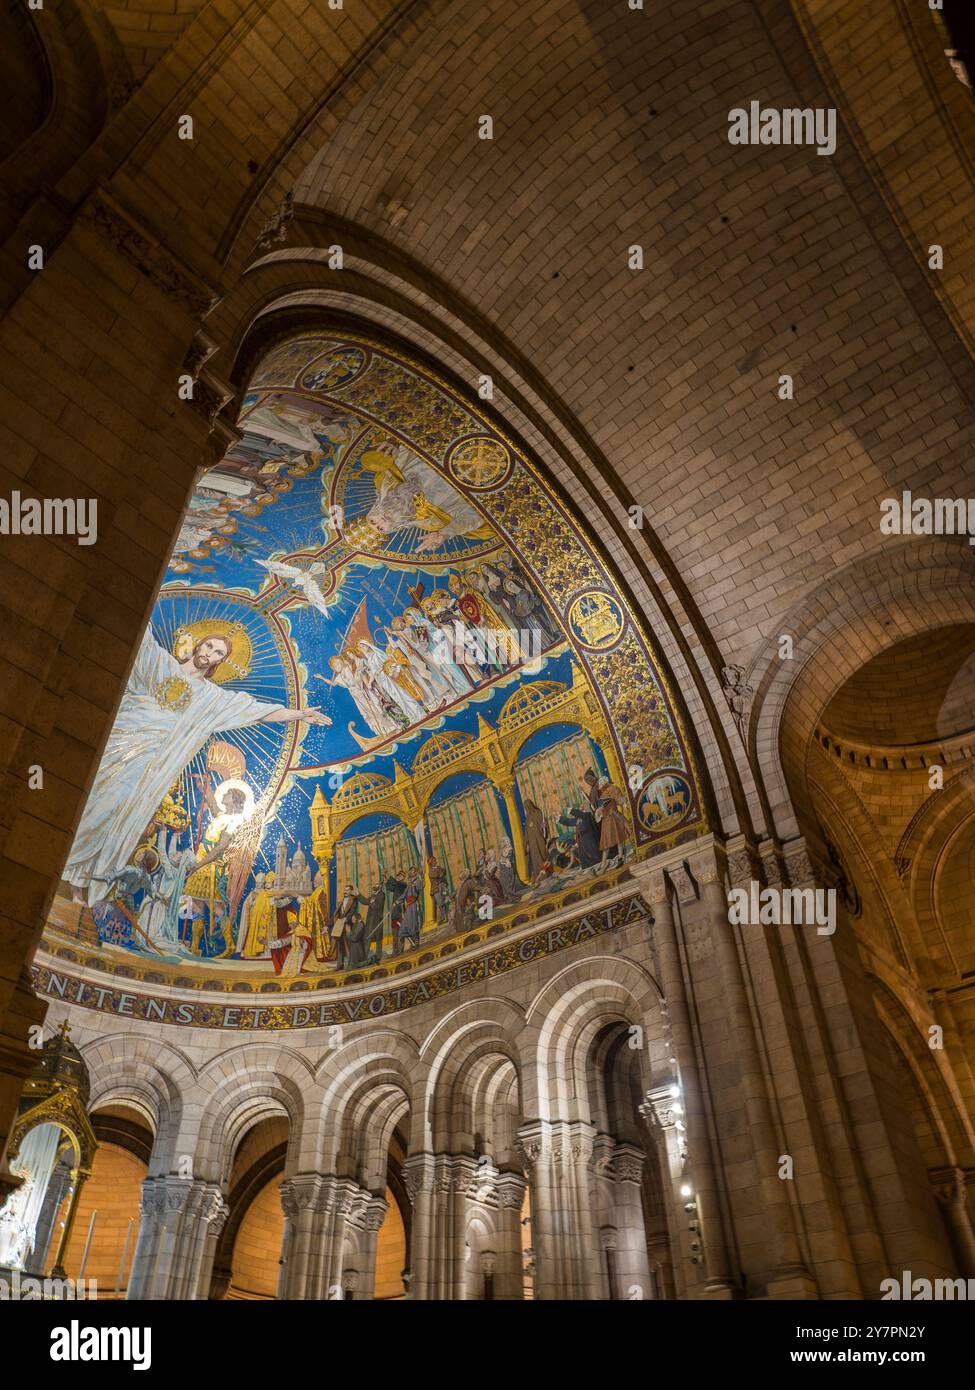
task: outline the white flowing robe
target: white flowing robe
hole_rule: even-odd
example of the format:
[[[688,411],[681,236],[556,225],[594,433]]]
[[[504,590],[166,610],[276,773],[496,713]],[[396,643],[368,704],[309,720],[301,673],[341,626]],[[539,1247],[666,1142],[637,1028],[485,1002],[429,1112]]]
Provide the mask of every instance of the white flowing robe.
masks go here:
[[[130,857],[166,793],[212,734],[255,724],[285,707],[256,700],[246,694],[227,690],[205,678],[187,678],[176,658],[157,644],[147,628],[68,857],[64,878],[74,886],[87,889],[89,905],[95,904]],[[172,677],[183,681],[191,693],[187,704],[179,711],[160,702],[159,686]]]

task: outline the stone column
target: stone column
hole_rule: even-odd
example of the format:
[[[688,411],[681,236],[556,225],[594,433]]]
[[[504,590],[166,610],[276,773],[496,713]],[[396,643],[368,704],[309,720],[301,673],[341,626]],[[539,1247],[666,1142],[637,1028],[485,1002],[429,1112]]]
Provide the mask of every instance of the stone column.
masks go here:
[[[321,1280],[317,1260],[320,1243],[322,1211],[324,1207],[323,1178],[316,1174],[303,1174],[281,1181],[280,1196],[285,1218],[285,1235],[283,1245],[283,1262],[279,1285],[279,1297],[290,1299],[321,1298]]]
[[[665,1093],[649,1092],[650,1117],[658,1121],[666,1114],[669,1118],[659,1126],[666,1160],[664,1171],[673,1263],[671,1268],[680,1293],[685,1283],[682,1258],[688,1253],[681,1186],[691,1186],[697,1209],[702,1247],[700,1265],[706,1298],[725,1299],[737,1297],[741,1292],[736,1263],[732,1257],[726,1224],[727,1218],[714,1155],[713,1119],[705,1069],[698,1061],[701,1056],[699,1032],[692,1020],[680,936],[668,881],[664,873],[654,873],[647,892],[654,916],[651,938],[677,1072],[672,1084],[679,1085],[684,1111],[684,1141],[681,1145],[669,1084]],[[657,1106],[668,1100],[669,1106]]]
[[[497,1175],[494,1186],[497,1204],[497,1234],[495,1247],[497,1258],[494,1287],[495,1300],[522,1300],[524,1295],[521,1219],[527,1180],[523,1175],[512,1172],[502,1172]]]
[[[209,1195],[202,1211],[204,1234],[197,1284],[197,1297],[205,1300],[209,1297],[213,1279],[213,1268],[219,1240],[229,1215],[229,1208],[222,1192],[214,1188]]]
[[[677,1295],[673,1272],[673,1263],[669,1238],[665,1232],[653,1232],[648,1235],[648,1254],[652,1285],[652,1297],[661,1300],[675,1300]]]
[[[969,1280],[975,1280],[975,1236],[967,1203],[966,1173],[958,1167],[949,1167],[929,1171],[935,1196],[944,1216],[950,1240],[958,1262],[958,1269],[961,1276]]]
[[[771,888],[784,882],[810,900],[826,881],[835,893],[836,931],[819,933],[816,925],[799,924],[743,929],[754,971],[763,974],[762,961],[773,958],[778,978],[774,997],[780,1010],[789,1006],[784,1020],[763,1002],[763,1029],[775,1033],[776,1074],[794,1152],[802,1151],[800,1191],[804,1206],[823,1213],[821,1224],[807,1236],[823,1297],[875,1297],[879,1281],[893,1269],[910,1269],[916,1275],[936,1277],[953,1259],[944,1226],[935,1213],[923,1172],[916,1163],[913,1127],[891,1066],[888,1037],[877,1013],[873,989],[858,948],[855,915],[861,909],[855,887],[841,862],[816,869],[804,840],[797,839],[764,856],[765,877]],[[917,1220],[905,1223],[903,1211],[914,1208]]]
[[[615,1225],[618,1235],[616,1269],[618,1283],[617,1298],[621,1300],[648,1299],[653,1296],[648,1255],[641,1188],[645,1155],[639,1148],[626,1142],[615,1145],[612,1163],[614,1186]]]
[[[207,1298],[216,1240],[228,1212],[220,1187],[205,1181],[168,1176],[145,1179],[142,1189],[140,1228],[126,1297],[133,1300],[194,1299]]]
[[[597,1289],[596,1297],[602,1300],[612,1300],[618,1296],[609,1279],[608,1272],[612,1265],[606,1258],[606,1250],[616,1250],[615,1225],[617,1218],[615,1199],[615,1184],[613,1170],[614,1141],[609,1134],[598,1134],[594,1136],[592,1153],[588,1164],[589,1174],[590,1213],[593,1230],[599,1233],[599,1257],[596,1263],[595,1274]],[[608,1233],[612,1233],[612,1243],[607,1245]]]
[[[412,1244],[410,1255],[410,1297],[425,1300],[463,1300],[469,1298],[467,1235],[472,1217],[479,1215],[492,1235],[490,1252],[495,1258],[494,1298],[511,1299],[522,1297],[520,1213],[527,1181],[518,1174],[486,1170],[470,1155],[421,1154],[409,1158],[403,1168],[403,1181],[413,1207]]]
[[[688,1284],[692,1289],[701,1287],[685,1277],[684,1268],[707,1270],[708,1249],[705,1234],[708,1228],[703,1218],[701,1197],[691,1177],[693,1171],[687,1161],[686,1136],[678,1130],[674,1091],[679,1089],[675,1082],[666,1082],[647,1091],[639,1108],[650,1124],[663,1154],[664,1201],[672,1260],[671,1270],[675,1280],[677,1297],[688,1297]],[[704,1297],[730,1298],[735,1296],[735,1290],[722,1285],[704,1290]],[[692,1216],[697,1221],[698,1233],[689,1230]],[[685,1210],[693,1204],[693,1212]]]
[[[305,1300],[343,1300],[348,1290],[347,1276],[355,1274],[357,1295],[372,1297],[372,1284],[368,1276],[371,1269],[374,1284],[375,1234],[367,1229],[367,1216],[377,1200],[385,1213],[385,1201],[374,1197],[352,1179],[320,1174],[304,1174],[282,1181],[281,1198],[286,1220],[286,1237],[283,1272],[278,1284],[285,1298]],[[346,1252],[347,1238],[353,1247],[351,1255]]]
[[[360,1283],[357,1298],[375,1300],[376,1259],[378,1236],[390,1205],[384,1196],[374,1193],[367,1201],[361,1220],[362,1230],[360,1253]]]
[[[353,1237],[353,1252],[348,1256],[345,1247],[347,1233],[355,1229],[368,1201],[368,1194],[351,1179],[329,1177],[322,1230],[321,1266],[325,1288],[319,1296],[328,1299],[345,1299],[347,1292],[346,1275],[350,1273],[358,1274],[358,1239]]]
[[[538,1299],[595,1299],[599,1286],[597,1256],[592,1227],[588,1165],[593,1149],[594,1127],[584,1122],[536,1120],[521,1127],[517,1140],[531,1173],[533,1196],[533,1245],[536,1271],[535,1290]]]
[[[468,1297],[467,1236],[469,1220],[488,1192],[493,1190],[492,1174],[485,1180],[474,1157],[470,1155],[452,1155],[441,1158],[441,1185],[447,1196],[444,1225],[441,1234],[441,1256],[444,1268],[442,1287],[447,1291],[440,1296],[463,1301]],[[490,1216],[485,1224],[492,1224]]]
[[[438,1296],[433,1291],[436,1267],[434,1245],[437,1216],[438,1194],[435,1188],[435,1159],[433,1154],[425,1153],[410,1156],[403,1165],[402,1174],[404,1186],[413,1209],[411,1248],[408,1258],[409,1270],[409,1294],[411,1299],[424,1300]]]
[[[729,921],[728,900],[718,863],[712,851],[695,863],[695,872],[701,891],[701,902],[723,988],[723,997],[739,1066],[741,1099],[749,1130],[756,1175],[767,1227],[773,1273],[768,1285],[769,1296],[790,1299],[819,1297],[815,1281],[806,1265],[798,1237],[788,1181],[779,1177],[779,1160],[782,1148],[776,1133],[769,1087],[771,1083],[763,1066],[747,983],[739,955],[734,926]]]
[[[294,1225],[293,1218],[282,1194],[282,1206],[284,1210],[284,1225],[278,1275],[276,1286],[276,1299],[283,1300],[289,1298],[288,1287],[288,1271],[294,1240]]]

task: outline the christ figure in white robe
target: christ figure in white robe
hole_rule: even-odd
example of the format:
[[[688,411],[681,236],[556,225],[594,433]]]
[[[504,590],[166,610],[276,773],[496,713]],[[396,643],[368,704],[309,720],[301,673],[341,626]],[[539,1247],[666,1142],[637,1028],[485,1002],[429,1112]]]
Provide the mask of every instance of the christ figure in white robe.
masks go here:
[[[229,658],[232,648],[230,638],[217,633],[200,640],[183,661],[160,646],[146,630],[68,857],[63,877],[72,887],[73,898],[93,905],[102,899],[120,869],[127,864],[169,788],[214,733],[265,723],[304,721],[325,726],[332,721],[315,707],[293,709],[257,700],[244,693],[226,690],[211,679],[223,661]]]

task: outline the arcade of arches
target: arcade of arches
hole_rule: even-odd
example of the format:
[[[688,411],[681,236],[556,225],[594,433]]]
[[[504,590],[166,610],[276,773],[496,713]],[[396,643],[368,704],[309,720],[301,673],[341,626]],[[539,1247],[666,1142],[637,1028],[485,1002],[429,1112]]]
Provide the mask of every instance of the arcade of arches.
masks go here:
[[[336,10],[295,0],[48,0],[4,12],[2,73],[15,115],[0,144],[0,516],[0,878],[0,1267],[97,1279],[100,1297],[144,1299],[877,1299],[885,1277],[975,1278],[975,555],[966,535],[887,534],[878,521],[886,497],[962,498],[971,492],[975,386],[975,128],[966,15],[891,1],[723,0],[716,5],[348,0]],[[729,143],[727,111],[749,102],[837,110],[837,150]],[[35,534],[11,521],[30,499],[95,499],[98,534]],[[738,900],[801,901],[829,916],[767,921]]]

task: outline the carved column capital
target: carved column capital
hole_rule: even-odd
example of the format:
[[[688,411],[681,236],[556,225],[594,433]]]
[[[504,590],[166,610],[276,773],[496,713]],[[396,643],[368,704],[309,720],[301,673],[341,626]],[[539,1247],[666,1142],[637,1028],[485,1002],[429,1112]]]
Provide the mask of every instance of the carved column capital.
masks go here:
[[[767,886],[775,888],[782,886],[785,882],[785,873],[782,860],[774,847],[768,847],[761,852],[761,859],[764,881]]]
[[[527,1185],[527,1179],[520,1174],[509,1172],[500,1172],[495,1182],[495,1191],[499,1207],[503,1209],[512,1209],[521,1210]]]
[[[651,1125],[663,1130],[674,1127],[678,1118],[674,1108],[678,1098],[674,1095],[675,1083],[670,1082],[652,1088],[645,1092],[644,1100],[638,1107],[641,1114],[650,1121]]]
[[[755,856],[750,846],[742,844],[726,853],[726,871],[728,880],[732,888],[745,886],[753,881],[758,881],[759,874]]]
[[[630,1183],[639,1186],[642,1180],[642,1175],[646,1157],[643,1151],[634,1145],[626,1143],[620,1143],[615,1146],[613,1168],[615,1179],[618,1184]]]
[[[804,840],[797,840],[783,846],[783,853],[789,884],[796,887],[806,884],[814,883],[817,877],[813,863]]]
[[[232,399],[235,393],[233,386],[205,368],[194,380],[192,386],[192,394],[186,402],[195,412],[203,417],[212,429],[225,405]]]
[[[219,1233],[225,1224],[229,1213],[229,1208],[223,1193],[217,1185],[208,1185],[202,1194],[200,1206],[200,1214],[203,1220],[214,1229],[215,1233]]]
[[[595,1136],[592,1147],[592,1153],[588,1165],[591,1172],[598,1176],[611,1178],[615,1177],[614,1168],[614,1162],[616,1147],[615,1143],[609,1135],[600,1134]]]
[[[517,1144],[528,1166],[533,1167],[544,1161],[568,1164],[581,1161],[588,1162],[593,1150],[595,1131],[592,1125],[581,1121],[555,1121],[537,1120],[525,1125],[518,1131]]]
[[[408,1197],[412,1205],[416,1205],[417,1199],[422,1192],[432,1192],[434,1188],[435,1167],[433,1154],[417,1154],[408,1158],[402,1167],[402,1180]]]
[[[929,1170],[929,1177],[936,1200],[943,1208],[960,1208],[965,1206],[967,1198],[965,1171],[957,1167],[946,1167]]]
[[[378,1232],[382,1225],[389,1207],[388,1201],[382,1195],[374,1194],[368,1199],[363,1217],[363,1227],[370,1232]]]
[[[283,1181],[280,1186],[280,1196],[283,1210],[288,1218],[295,1219],[304,1211],[322,1212],[329,1205],[332,1192],[329,1179],[319,1174],[300,1174]]]

